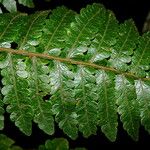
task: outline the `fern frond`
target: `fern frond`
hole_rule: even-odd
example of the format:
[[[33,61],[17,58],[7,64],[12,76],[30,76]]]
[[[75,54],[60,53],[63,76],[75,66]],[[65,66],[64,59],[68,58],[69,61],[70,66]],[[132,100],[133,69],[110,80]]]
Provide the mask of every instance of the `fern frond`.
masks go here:
[[[150,75],[149,77],[150,67],[150,32],[146,32],[148,33],[143,34],[141,38],[140,36],[138,42],[138,47],[134,53],[133,58],[132,56],[131,72],[132,72],[138,76],[142,78],[143,77],[148,77],[149,79]]]
[[[48,71],[48,67],[39,60],[38,58],[34,57],[33,57],[29,63],[30,63],[30,71],[29,69],[30,74],[29,81],[30,87],[29,89],[31,93],[31,96],[33,104],[32,107],[34,111],[34,122],[38,123],[39,128],[41,129],[48,134],[50,134],[50,135],[54,133],[54,120],[52,114],[51,107],[50,102],[49,104],[46,100],[44,101],[43,102],[43,97],[49,94],[50,89],[51,89],[49,84],[50,80],[48,74],[47,76]]]
[[[97,122],[97,102],[96,104],[97,99],[95,83],[95,79],[93,74],[86,68],[81,66],[80,65],[75,76],[74,82],[75,88],[74,92],[75,94],[75,98],[77,101],[76,108],[78,124],[79,124],[79,131],[81,131],[86,138],[92,134],[96,134],[97,126],[96,128]]]
[[[7,108],[7,110],[10,114],[11,112],[10,119],[13,121],[15,121],[15,125],[19,127],[21,131],[28,135],[32,134],[31,133],[32,125],[32,118],[33,114],[32,105],[30,97],[30,94],[28,90],[28,82],[25,80],[26,76],[22,76],[16,71],[20,71],[20,67],[18,67],[19,61],[14,59],[15,56],[12,54],[8,54],[8,56],[7,58],[9,63],[5,67],[1,72],[1,75],[4,76],[2,82],[4,86],[2,89],[2,93],[4,96],[4,100],[3,98],[4,103],[8,105]],[[25,68],[27,66],[24,66],[24,68],[21,67],[22,72],[25,73],[26,73]]]
[[[58,149],[63,150],[69,150],[69,144],[67,140],[63,138],[56,138],[58,139],[48,140],[45,142],[45,150],[51,149],[55,149],[53,150],[57,149],[60,150]],[[39,148],[39,150],[42,150],[42,144]]]
[[[150,114],[149,116],[150,112],[150,102],[149,104],[150,96],[150,82],[144,82],[140,80],[136,80],[138,81],[135,81],[136,90],[137,98],[140,107],[139,108],[141,120],[142,125],[144,126],[146,130],[150,133]]]
[[[18,3],[28,7],[33,8],[34,6],[33,0],[18,0]]]
[[[104,71],[98,71],[96,74],[97,91],[98,95],[98,112],[99,124],[101,127],[102,131],[111,141],[115,141],[117,133],[117,124],[118,126],[117,119],[117,109],[116,105],[115,92],[114,88],[115,84],[114,79],[115,78],[114,74],[108,73],[107,73]]]
[[[123,126],[126,131],[127,129],[128,134],[135,140],[138,140],[139,128],[140,117],[139,116],[139,107],[138,103],[136,99],[136,93],[134,85],[134,83],[131,79],[131,81],[127,78],[126,78],[122,75],[118,75],[116,78],[116,95],[118,107],[118,112],[121,116],[121,121],[123,122]]]
[[[30,15],[27,19],[26,17],[26,22],[23,26],[22,24],[21,32],[19,33],[20,37],[21,37],[19,42],[17,42],[18,46],[18,49],[22,49],[34,52],[36,52],[38,49],[36,51],[35,46],[39,46],[39,41],[42,35],[43,29],[45,25],[46,19],[47,16],[49,12],[47,11],[42,11],[44,12],[39,12],[35,14]],[[43,20],[44,18],[44,22]]]
[[[99,5],[95,4],[91,5],[93,6],[87,6],[87,8],[81,9],[81,11],[79,15],[76,15],[74,22],[73,21],[70,25],[70,27],[67,32],[67,39],[65,40],[66,44],[65,49],[66,47],[65,53],[67,58],[74,58],[74,54],[73,56],[74,51],[76,51],[78,47],[88,47],[91,43],[91,42],[94,38],[98,31],[97,24],[94,23],[98,22],[96,21],[100,19],[101,13],[103,10],[103,6],[99,7]]]
[[[44,52],[45,53],[49,53],[51,55],[55,55],[56,47],[59,51],[59,53],[65,46],[65,41],[66,37],[65,36],[67,29],[72,21],[74,20],[75,12],[72,11],[67,9],[66,7],[58,7],[52,11],[52,13],[47,21],[46,20],[45,26],[43,30],[43,33],[41,39],[41,48]],[[56,56],[59,56],[59,54],[56,54]],[[44,50],[43,48],[44,46]]]
[[[24,23],[25,22],[26,22],[25,18],[25,14],[15,13],[13,14],[6,14],[0,15],[0,20],[4,20],[0,23],[0,43],[1,47],[11,47],[11,43],[13,42],[17,42],[16,43],[20,40],[20,35],[22,27]]]
[[[12,12],[16,12],[17,11],[16,2],[15,0],[1,0],[0,3],[2,3],[2,4],[8,11]]]
[[[150,48],[150,33],[146,33],[140,37],[132,20],[128,20],[121,24],[119,24],[112,12],[105,9],[101,4],[94,4],[82,9],[79,14],[64,7],[58,7],[51,12],[47,11],[40,12],[30,15],[16,13],[12,14],[0,14],[0,65],[2,80],[2,87],[1,92],[4,97],[0,103],[0,115],[3,116],[3,103],[7,106],[7,110],[10,114],[11,119],[21,131],[28,135],[31,135],[32,121],[36,122],[45,133],[50,134],[54,134],[54,120],[58,123],[59,127],[70,137],[74,140],[78,135],[78,131],[82,132],[84,137],[88,137],[92,134],[96,134],[97,129],[100,125],[102,131],[110,141],[115,141],[117,133],[117,115],[119,116],[124,128],[127,132],[134,140],[138,140],[138,136],[140,123],[144,126],[147,131],[150,132],[150,110],[149,105],[150,95],[150,56],[149,52]],[[13,49],[13,42],[18,46]],[[3,117],[2,117],[1,130],[3,127]]]
[[[51,94],[53,95],[51,98],[51,100],[53,104],[53,109],[54,114],[56,114],[55,118],[57,123],[59,123],[59,127],[70,137],[74,139],[77,138],[77,130],[78,132],[77,125],[77,119],[76,121],[77,116],[75,112],[75,108],[76,100],[74,97],[73,90],[72,88],[74,87],[72,79],[73,79],[74,74],[69,70],[68,66],[59,62],[54,62],[54,65],[50,73]]]
[[[3,134],[0,134],[0,149],[7,150],[22,150],[22,148],[20,147],[15,145],[15,141]]]
[[[39,150],[47,150],[51,149],[58,150],[87,150],[84,148],[80,148],[70,149],[69,147],[69,143],[66,139],[62,138],[57,138],[50,140],[46,140],[45,145],[40,145],[38,149]]]
[[[138,36],[139,36],[135,26],[132,20],[127,20],[117,28],[118,32],[117,30],[118,35],[117,38],[118,38],[117,42],[114,46],[113,50],[112,51],[111,57],[109,61],[109,65],[121,71],[127,71],[129,67],[129,65],[127,64],[131,63],[132,59],[132,54],[133,56],[134,51],[136,48],[138,40]]]
[[[39,145],[38,150],[51,150],[49,149],[56,150],[87,150],[84,148],[80,148],[70,149],[69,146],[69,141],[68,143],[67,139],[63,138],[53,138],[55,139],[50,139],[46,140],[44,145]],[[0,149],[5,150],[23,150],[23,148],[20,148],[22,147],[16,145],[15,141],[3,134],[0,134]]]
[[[17,0],[19,1],[13,0],[0,0],[0,2],[9,12],[13,12],[12,13],[17,11],[17,1],[20,5],[21,4],[28,7],[33,8],[34,6],[33,0]],[[0,9],[1,11],[1,7]]]

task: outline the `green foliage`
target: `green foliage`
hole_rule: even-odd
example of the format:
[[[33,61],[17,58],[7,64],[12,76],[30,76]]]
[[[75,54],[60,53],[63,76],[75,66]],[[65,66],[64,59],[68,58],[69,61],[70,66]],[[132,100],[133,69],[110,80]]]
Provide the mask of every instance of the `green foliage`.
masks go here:
[[[69,148],[69,144],[67,140],[63,138],[56,138],[52,140],[47,140],[45,143],[45,145],[41,145],[39,146],[39,150],[70,150],[68,149],[73,150],[87,150],[84,148],[79,148],[71,149]]]
[[[17,0],[19,1],[13,0],[0,0],[0,3],[10,12],[16,12],[17,10],[17,1],[19,5],[20,4],[21,4],[28,7],[33,8],[34,6],[33,0]],[[0,9],[1,11],[1,7]]]
[[[22,150],[22,148],[18,146],[15,145],[15,141],[14,141],[5,135],[1,134],[0,135],[0,149],[3,150]]]
[[[62,138],[57,138],[59,139],[48,140],[44,143],[46,144],[44,145],[39,146],[39,150],[50,150],[48,149],[57,150],[68,150],[69,148],[69,144],[67,140]]]
[[[33,8],[34,6],[33,0],[18,0],[18,3],[28,7]]]
[[[38,148],[38,150],[70,150],[68,149],[73,150],[87,150],[84,148],[80,148],[70,149],[69,147],[69,143],[66,139],[62,138],[54,138],[56,139],[48,140],[46,141],[44,145],[40,145]],[[15,141],[14,141],[10,138],[5,135],[1,134],[0,135],[0,149],[3,150],[23,150],[22,148],[16,145],[15,146]]]
[[[1,91],[2,95],[0,103],[0,123],[1,131],[3,128],[3,112],[4,114],[3,103],[7,106],[7,112],[10,113],[10,118],[21,131],[27,135],[31,135],[32,131],[32,121],[38,124],[39,128],[51,136],[55,132],[54,123],[56,121],[61,129],[72,139],[76,139],[79,131],[86,137],[97,133],[97,127],[101,127],[101,130],[110,141],[115,141],[117,136],[118,116],[119,116],[124,128],[133,140],[138,140],[138,134],[140,125],[144,126],[146,130],[150,133],[150,57],[150,32],[146,33],[140,36],[132,20],[128,20],[121,24],[117,21],[114,15],[111,11],[107,10],[101,4],[94,4],[82,9],[79,14],[64,7],[59,7],[51,11],[44,11],[29,15],[17,13],[7,14],[0,14],[0,64],[2,80],[2,87]],[[50,146],[55,147],[55,140],[46,142],[46,150]],[[59,142],[63,142],[64,149],[68,149],[67,142],[60,139]],[[14,43],[17,46],[13,47]]]

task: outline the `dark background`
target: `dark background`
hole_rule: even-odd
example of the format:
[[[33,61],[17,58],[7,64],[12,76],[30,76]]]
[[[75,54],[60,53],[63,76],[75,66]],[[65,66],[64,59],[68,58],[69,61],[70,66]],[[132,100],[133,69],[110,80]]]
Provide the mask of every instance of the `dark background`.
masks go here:
[[[59,6],[65,5],[65,6],[78,12],[79,12],[81,8],[86,7],[87,4],[91,4],[95,2],[95,3],[99,3],[103,4],[106,8],[112,10],[116,16],[117,19],[121,22],[125,21],[124,20],[132,18],[135,22],[136,25],[139,30],[139,32],[141,32],[143,25],[144,22],[147,15],[150,10],[150,1],[148,0],[51,0],[50,2],[46,2],[43,0],[33,0],[35,3],[35,8],[33,9],[29,9],[26,7],[22,7],[20,4],[19,7],[18,7],[21,12],[33,13],[34,11],[41,10],[53,9]]]
[[[81,136],[83,135],[79,133],[79,137],[78,139],[74,141],[69,138],[56,126],[55,134],[53,136],[49,136],[47,135],[37,127],[37,125],[33,123],[33,132],[31,136],[30,137],[26,136],[19,131],[17,127],[9,120],[9,114],[5,114],[5,127],[3,131],[0,132],[3,133],[15,140],[17,144],[26,149],[36,149],[40,144],[44,144],[45,140],[50,139],[54,137],[64,137],[68,139],[71,148],[80,147],[84,147],[88,149],[89,150],[96,150],[100,149],[103,145],[107,146],[132,145],[142,145],[149,144],[150,140],[150,135],[146,132],[142,126],[140,127],[139,136],[139,141],[137,142],[133,141],[123,129],[122,124],[119,119],[118,134],[116,142],[110,142],[104,135],[98,127],[97,135],[93,135],[91,136],[87,139]],[[18,5],[18,10],[22,12],[31,13],[33,13],[38,10],[54,9],[58,6],[60,6],[64,5],[71,9],[72,9],[78,12],[81,8],[86,7],[87,4],[91,4],[95,2],[103,4],[106,8],[112,10],[116,16],[116,18],[121,22],[125,22],[123,21],[132,18],[134,21],[140,33],[141,33],[144,22],[149,10],[150,10],[150,3],[145,0],[141,0],[136,1],[136,2],[132,0],[128,1],[118,0],[51,0],[51,2],[45,2],[42,0],[34,0],[35,2],[35,8],[33,9],[29,9],[29,8]]]

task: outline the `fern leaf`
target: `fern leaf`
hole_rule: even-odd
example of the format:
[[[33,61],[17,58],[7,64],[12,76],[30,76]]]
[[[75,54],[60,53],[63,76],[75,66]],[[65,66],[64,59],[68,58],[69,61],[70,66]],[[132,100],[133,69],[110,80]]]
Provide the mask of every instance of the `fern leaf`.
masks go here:
[[[73,54],[76,49],[76,48],[81,47],[88,47],[98,31],[97,27],[95,26],[98,24],[93,24],[93,22],[96,23],[99,18],[100,20],[100,15],[103,10],[103,7],[97,4],[93,4],[91,7],[90,5],[83,9],[81,9],[80,14],[75,16],[75,21],[71,23],[70,27],[67,32],[66,47],[65,53],[68,53],[65,55],[69,58],[74,58],[72,52]]]
[[[55,118],[58,123],[59,123],[59,127],[70,137],[74,139],[77,138],[77,132],[78,130],[76,124],[77,126],[77,119],[76,121],[77,115],[75,111],[75,107],[76,101],[74,97],[73,96],[73,89],[72,91],[73,86],[72,79],[74,75],[69,69],[68,66],[63,64],[59,62],[55,62],[54,65],[53,69],[51,70],[50,77],[51,89],[51,93],[53,96],[52,95],[51,100],[53,104],[53,111],[56,116]]]
[[[72,21],[73,21],[75,13],[73,11],[66,9],[68,8],[63,7],[59,7],[55,9],[54,9],[51,14],[49,19],[47,19],[46,24],[43,30],[44,33],[42,34],[41,41],[41,49],[43,49],[44,53],[48,53],[52,55],[56,55],[52,52],[56,49],[53,48],[61,49],[60,50],[64,48],[65,44],[65,34],[67,29]],[[44,50],[43,48],[44,46]]]
[[[117,119],[117,114],[116,103],[114,97],[114,89],[115,83],[111,81],[114,79],[114,75],[112,75],[103,71],[98,71],[96,74],[96,80],[98,88],[97,92],[98,94],[98,112],[99,124],[101,127],[102,131],[111,141],[115,141],[117,133],[117,124],[118,126]]]
[[[0,149],[7,150],[22,150],[22,148],[18,146],[16,146],[14,145],[15,141],[14,141],[6,136],[7,135],[0,134]]]
[[[46,149],[57,149],[60,150],[58,149],[63,150],[68,150],[69,148],[69,144],[67,140],[62,138],[59,138],[55,139],[51,140],[53,141],[47,140],[45,144]]]
[[[132,72],[136,75],[140,77],[146,77],[147,75],[146,71],[147,72],[149,72],[150,66],[150,57],[149,53],[150,49],[150,32],[147,33],[145,33],[141,38],[140,36],[138,41],[139,41],[138,47],[134,54],[134,56],[132,58],[131,72]]]
[[[30,95],[28,90],[28,84],[26,80],[23,78],[27,78],[25,77],[21,78],[19,77],[20,75],[16,72],[20,70],[19,65],[17,68],[17,64],[18,62],[14,60],[14,56],[12,54],[8,54],[8,56],[7,58],[9,63],[3,68],[1,73],[4,77],[2,82],[4,86],[2,89],[2,93],[4,96],[4,103],[8,105],[7,107],[7,111],[12,114],[10,116],[10,117],[12,121],[15,121],[16,126],[20,128],[21,131],[28,135],[32,134],[31,133],[32,125],[32,119],[33,113],[31,105],[31,101],[29,95]],[[25,70],[21,70],[25,73],[26,73]],[[22,68],[20,69],[24,69],[26,68]]]
[[[2,2],[0,1],[8,11],[12,12],[16,12],[17,11],[16,2],[15,0],[2,0]]]
[[[59,127],[72,139],[76,139],[78,135],[78,131],[82,132],[84,137],[88,137],[92,134],[96,134],[97,129],[100,125],[102,131],[110,141],[115,141],[117,133],[117,112],[119,116],[124,128],[127,132],[134,140],[138,140],[138,135],[140,123],[144,126],[147,131],[150,132],[149,118],[150,66],[150,54],[149,56],[150,38],[149,33],[140,36],[137,31],[132,20],[128,20],[120,25],[111,11],[105,9],[102,5],[94,4],[88,6],[80,11],[80,15],[64,7],[58,7],[51,12],[47,11],[40,12],[30,15],[16,13],[12,14],[4,14],[0,15],[0,45],[0,65],[2,80],[2,87],[1,92],[4,97],[0,103],[0,115],[3,116],[3,107],[3,102],[7,107],[7,112],[9,112],[11,120],[14,121],[21,131],[28,135],[31,135],[32,121],[36,122],[40,128],[46,133],[50,135],[54,133],[54,120],[58,123]],[[16,48],[12,49],[13,43],[17,44]],[[3,117],[1,125],[3,127]]]
[[[28,7],[33,8],[34,6],[33,0],[18,0],[18,3]]]
[[[20,49],[24,49],[29,51],[33,51],[33,52],[37,51],[38,49],[36,51],[35,47],[36,46],[38,46],[40,42],[40,38],[42,35],[42,33],[46,19],[47,15],[48,15],[48,11],[42,11],[44,12],[39,12],[35,14],[29,16],[29,17],[26,21],[26,22],[22,28],[22,32],[21,30],[20,35],[21,36],[20,41],[18,43],[18,48]],[[44,22],[43,20],[44,18]]]
[[[149,101],[150,97],[149,92],[150,94],[150,82],[144,82],[140,80],[138,80],[135,82],[137,97],[137,99],[139,103],[140,107],[140,112],[141,122],[142,124],[149,133],[150,133],[150,114],[149,116],[150,112],[150,105]]]
[[[95,83],[94,85],[95,80],[94,77],[89,70],[81,66],[80,66],[78,70],[74,80],[75,90],[75,98],[78,100],[76,105],[77,119],[79,123],[79,129],[83,134],[86,137],[90,136],[92,134],[96,134],[97,126],[96,128],[97,120],[97,105],[96,101],[97,99],[97,95],[95,94],[96,90]]]
[[[33,8],[34,6],[33,0],[19,0],[16,2],[16,0],[0,0],[0,2],[9,12],[13,12],[12,13],[17,11],[17,2],[20,4],[21,4],[28,7]],[[1,11],[1,7],[0,9]]]
[[[54,121],[52,116],[51,107],[50,103],[43,101],[43,97],[47,95],[48,94],[50,90],[49,81],[50,81],[47,74],[46,76],[47,71],[48,73],[48,68],[39,61],[38,60],[36,57],[33,57],[31,61],[32,66],[30,66],[31,68],[30,73],[31,71],[30,80],[30,90],[31,92],[33,105],[32,105],[34,112],[34,120],[37,124],[38,123],[39,128],[41,129],[48,134],[50,134],[50,135],[54,133]]]
[[[38,149],[39,150],[51,150],[49,149],[56,150],[87,150],[84,148],[80,148],[70,149],[69,147],[69,143],[66,139],[62,138],[56,138],[52,140],[46,140],[45,145],[40,145]]]
[[[127,129],[128,134],[135,140],[138,140],[139,126],[140,119],[139,116],[139,107],[136,98],[136,94],[134,85],[133,81],[131,81],[126,78],[122,75],[120,75],[116,77],[116,95],[118,107],[118,112],[121,116],[121,121],[123,122],[123,126],[126,131]]]
[[[8,138],[6,138],[8,137],[2,134],[0,134],[0,148],[3,149],[8,149],[12,144],[13,146],[14,142],[12,139]]]
[[[132,59],[132,56],[135,48],[138,41],[138,33],[134,24],[132,20],[127,20],[129,21],[126,21],[118,27],[117,32],[119,35],[116,37],[118,38],[117,42],[114,46],[113,51],[112,49],[111,59],[109,61],[109,65],[121,71],[126,71],[128,68],[128,64],[131,63]]]
[[[114,44],[115,46],[117,42],[116,38],[117,40],[118,26],[117,21],[115,17],[111,12],[107,11],[104,9],[102,9],[102,11],[99,16],[97,23],[94,25],[99,27],[96,29],[98,30],[96,35],[91,44],[91,47],[92,49],[88,51],[88,54],[90,59],[89,61],[93,63],[99,64],[105,66],[109,65],[107,61],[107,59],[109,59],[114,49]]]
[[[1,47],[11,47],[11,43],[13,42],[17,42],[16,43],[20,40],[20,37],[21,29],[25,21],[25,15],[23,14],[17,13],[13,13],[15,14],[6,14],[0,15],[0,20],[2,20],[4,21],[0,23],[0,43]]]

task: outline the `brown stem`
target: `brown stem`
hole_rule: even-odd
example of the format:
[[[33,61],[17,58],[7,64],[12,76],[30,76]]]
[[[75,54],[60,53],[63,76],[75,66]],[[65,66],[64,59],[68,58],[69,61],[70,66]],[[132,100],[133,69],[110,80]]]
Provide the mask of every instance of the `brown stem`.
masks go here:
[[[109,71],[113,72],[117,74],[121,74],[126,76],[131,77],[135,79],[145,80],[146,81],[150,81],[150,78],[140,78],[129,72],[122,72],[113,68],[109,67],[106,67],[98,65],[93,63],[80,61],[73,60],[68,58],[64,58],[53,56],[46,54],[36,53],[30,52],[23,50],[16,50],[9,48],[0,48],[1,53],[2,52],[5,52],[14,54],[23,55],[30,57],[35,57],[33,56],[45,59],[56,60],[56,61],[68,63],[77,65],[81,65],[94,68],[99,69],[106,70],[104,71]]]

